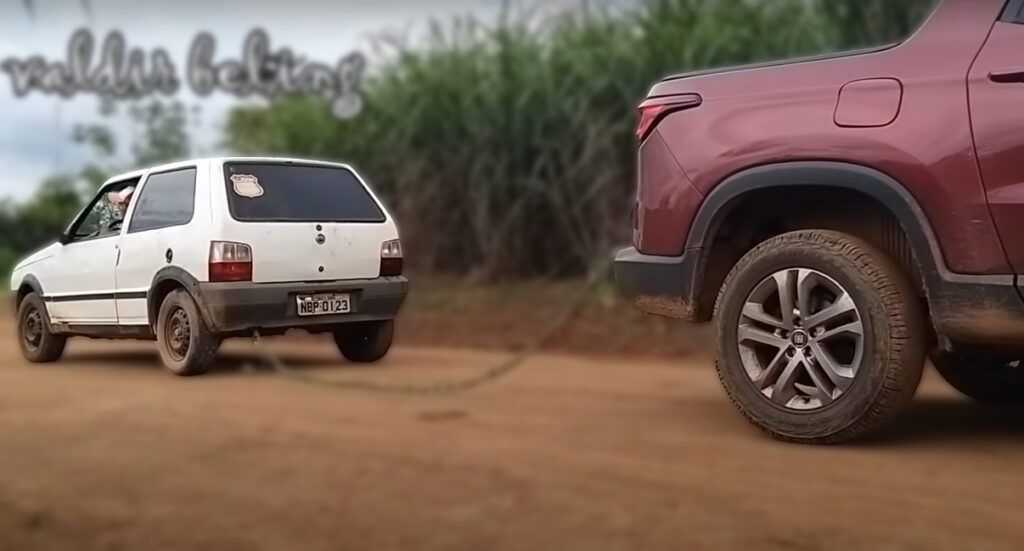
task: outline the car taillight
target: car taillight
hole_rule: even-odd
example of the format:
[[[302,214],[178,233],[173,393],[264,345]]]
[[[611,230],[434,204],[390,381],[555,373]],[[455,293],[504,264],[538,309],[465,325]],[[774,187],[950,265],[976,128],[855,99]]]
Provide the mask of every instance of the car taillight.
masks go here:
[[[701,96],[697,94],[685,94],[679,95],[649,98],[639,106],[640,118],[636,134],[638,141],[642,142],[648,135],[659,121],[672,112],[699,106],[702,102]]]
[[[250,246],[241,243],[219,242],[212,242],[210,247],[209,266],[209,281],[214,282],[236,282],[252,280],[252,252]]]
[[[398,276],[402,274],[403,264],[403,258],[400,240],[396,239],[382,243],[381,250],[381,260],[380,277],[393,276]]]

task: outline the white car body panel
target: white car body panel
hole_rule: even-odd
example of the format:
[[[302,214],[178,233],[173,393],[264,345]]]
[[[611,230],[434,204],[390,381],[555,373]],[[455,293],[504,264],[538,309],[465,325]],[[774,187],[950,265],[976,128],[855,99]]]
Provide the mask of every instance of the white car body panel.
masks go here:
[[[383,242],[398,238],[397,229],[377,197],[356,172],[346,166],[380,206],[386,218],[384,223],[238,222],[230,215],[227,196],[229,185],[224,180],[223,162],[211,165],[211,200],[219,214],[214,217],[221,240],[250,244],[253,249],[253,282],[261,283],[306,282],[374,278],[379,273],[380,247]],[[306,165],[339,166],[331,164],[297,160],[293,162]],[[324,234],[325,242],[318,245],[316,237]]]
[[[109,298],[82,299],[83,296],[108,297],[116,292],[116,281],[111,266],[116,265],[118,252],[116,236],[66,245],[47,263],[48,271],[34,270],[44,275],[37,277],[45,287],[49,313],[51,320],[74,324],[117,324],[117,315],[114,301]]]
[[[119,244],[120,258],[116,268],[117,295],[116,302],[119,325],[145,325],[149,323],[148,301],[146,296],[157,273],[162,269],[169,266],[181,268],[200,280],[206,279],[208,257],[210,202],[202,199],[208,197],[208,170],[205,163],[180,163],[151,170],[148,175],[196,166],[195,199],[192,219],[188,224],[136,232],[132,232],[129,224],[123,229]],[[135,200],[126,216],[126,220],[132,220],[140,201]],[[136,193],[136,198],[145,192],[145,179]],[[172,259],[168,263],[168,250]]]
[[[398,231],[390,215],[373,192],[367,189],[384,214],[383,223],[326,223],[238,222],[231,217],[227,196],[229,189],[224,177],[225,162],[293,163],[348,169],[366,187],[359,175],[347,165],[284,158],[215,158],[181,162],[120,175],[107,181],[103,187],[135,177],[142,177],[119,234],[61,245],[57,242],[23,260],[12,273],[11,289],[16,292],[31,281],[37,284],[43,292],[51,322],[60,324],[137,326],[151,323],[147,296],[157,273],[166,268],[180,269],[201,282],[208,281],[209,248],[212,241],[247,243],[253,250],[253,283],[309,282],[377,278],[380,270],[381,243],[398,238]],[[129,228],[151,175],[196,167],[195,204],[192,220],[186,224],[132,233]],[[324,244],[317,244],[318,234],[324,234]]]

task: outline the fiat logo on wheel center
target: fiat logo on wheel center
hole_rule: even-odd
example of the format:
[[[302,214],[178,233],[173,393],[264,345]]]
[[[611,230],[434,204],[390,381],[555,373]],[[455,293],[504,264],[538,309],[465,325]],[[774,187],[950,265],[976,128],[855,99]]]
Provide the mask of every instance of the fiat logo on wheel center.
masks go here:
[[[791,340],[793,345],[799,348],[806,346],[808,342],[808,334],[801,330],[798,330],[792,333]]]

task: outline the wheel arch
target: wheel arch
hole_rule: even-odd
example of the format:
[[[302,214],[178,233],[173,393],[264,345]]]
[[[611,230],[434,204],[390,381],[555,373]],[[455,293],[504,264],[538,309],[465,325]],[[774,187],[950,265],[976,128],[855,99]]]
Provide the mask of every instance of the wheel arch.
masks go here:
[[[147,295],[147,309],[149,326],[155,329],[160,308],[165,298],[176,289],[183,289],[189,293],[198,306],[201,314],[208,323],[209,319],[202,297],[198,279],[182,267],[164,267],[155,274]]]
[[[686,251],[697,251],[696,276],[699,282],[695,289],[696,318],[702,321],[710,320],[715,299],[723,282],[735,263],[759,242],[784,232],[802,229],[832,229],[864,238],[888,255],[904,269],[921,295],[930,299],[934,289],[942,286],[943,274],[948,273],[938,243],[926,214],[908,190],[894,178],[876,169],[852,163],[827,161],[798,161],[761,165],[745,169],[726,178],[708,194],[694,218],[685,246]]]
[[[694,218],[687,240],[685,256],[694,256],[691,291],[688,299],[697,305],[695,321],[707,321],[722,281],[732,267],[719,239],[732,230],[730,220],[743,220],[735,215],[744,203],[760,192],[775,197],[785,209],[792,202],[805,204],[815,196],[814,190],[838,191],[881,207],[883,236],[889,236],[876,245],[913,273],[912,279],[924,299],[936,334],[945,339],[938,343],[947,349],[960,343],[989,344],[1019,343],[1024,337],[1024,304],[1014,274],[974,275],[953,273],[948,269],[931,224],[923,209],[907,188],[891,176],[871,167],[845,162],[821,161],[796,161],[757,166],[732,174],[710,192]],[[850,221],[862,216],[856,206],[840,202],[841,216]],[[872,229],[871,218],[860,222],[860,229]],[[797,195],[786,195],[785,188],[800,191]],[[821,229],[847,230],[835,227],[817,227]],[[730,253],[742,255],[746,252],[738,249]]]
[[[21,303],[27,295],[33,292],[37,293],[40,297],[44,296],[42,287],[37,278],[33,275],[30,274],[23,277],[16,293],[14,305],[16,310],[20,307]]]
[[[713,243],[723,223],[733,211],[755,192],[781,188],[826,189],[839,189],[865,196],[884,206],[897,220],[910,243],[923,272],[948,272],[936,237],[925,212],[907,188],[891,176],[873,168],[853,163],[828,161],[800,161],[766,164],[745,169],[726,178],[708,194],[695,216],[685,245],[686,249],[708,249]]]

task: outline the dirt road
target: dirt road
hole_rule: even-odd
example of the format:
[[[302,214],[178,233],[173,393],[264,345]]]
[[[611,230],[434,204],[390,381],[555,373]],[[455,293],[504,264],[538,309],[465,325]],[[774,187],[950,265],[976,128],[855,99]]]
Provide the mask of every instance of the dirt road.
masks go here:
[[[196,379],[177,379],[162,372],[150,345],[74,342],[64,363],[42,367],[21,362],[7,324],[0,326],[0,549],[470,549],[1019,549],[1024,547],[1024,412],[983,407],[958,399],[933,377],[926,381],[914,408],[886,438],[856,446],[822,449],[771,443],[745,424],[722,397],[708,362],[652,362],[548,356],[536,358],[501,382],[465,395],[440,398],[393,397],[337,391],[244,371],[247,344],[229,346],[217,372]],[[321,377],[420,380],[464,375],[503,358],[501,354],[402,348],[376,369],[338,365],[332,348],[322,341],[291,341],[274,344],[290,364]]]

